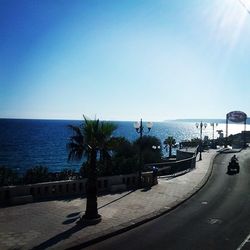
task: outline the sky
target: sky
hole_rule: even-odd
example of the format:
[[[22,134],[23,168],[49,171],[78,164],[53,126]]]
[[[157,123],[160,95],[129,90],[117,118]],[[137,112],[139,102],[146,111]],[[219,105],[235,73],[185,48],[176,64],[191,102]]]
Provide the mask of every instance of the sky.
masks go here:
[[[137,120],[160,121],[172,119],[199,118],[224,118],[229,111],[240,110],[250,115],[250,77],[250,0],[88,0],[0,0],[0,118],[82,119],[83,114],[90,118],[99,118],[103,120]]]

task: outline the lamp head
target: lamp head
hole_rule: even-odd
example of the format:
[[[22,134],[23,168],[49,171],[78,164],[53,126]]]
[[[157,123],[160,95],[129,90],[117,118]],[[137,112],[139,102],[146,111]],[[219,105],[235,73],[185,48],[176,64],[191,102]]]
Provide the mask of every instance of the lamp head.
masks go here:
[[[140,127],[140,123],[139,122],[136,122],[134,123],[134,127],[137,131]]]
[[[147,125],[146,125],[149,131],[150,129],[151,131],[151,129],[153,125],[153,123],[151,122],[147,122]]]

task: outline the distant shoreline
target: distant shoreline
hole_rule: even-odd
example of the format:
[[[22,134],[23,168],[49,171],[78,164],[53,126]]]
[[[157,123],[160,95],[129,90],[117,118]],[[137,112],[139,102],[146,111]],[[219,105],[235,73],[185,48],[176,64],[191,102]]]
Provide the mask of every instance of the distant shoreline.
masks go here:
[[[224,124],[226,123],[226,119],[175,119],[173,120],[166,120],[163,122],[195,122],[193,123],[197,122],[201,122],[212,123]],[[250,118],[247,118],[247,120],[246,124],[250,124]],[[240,123],[238,124],[242,124],[244,123]],[[231,121],[230,124],[232,123]],[[238,123],[233,123],[236,124]]]
[[[159,123],[164,122],[190,122],[194,123],[199,122],[213,123],[224,124],[226,123],[226,119],[212,119],[214,118],[208,119],[200,119],[194,118],[196,119],[191,118],[187,118],[185,119],[168,119],[161,121],[152,121],[155,122]],[[66,119],[60,118],[62,119],[56,118],[0,118],[0,120],[20,120],[41,121],[75,121],[80,122],[83,120],[81,119]],[[134,122],[136,121],[130,120],[103,120],[101,121],[116,122]],[[250,125],[250,118],[247,118],[247,120],[246,124]],[[230,124],[233,122],[229,122]],[[238,124],[242,124],[244,123],[240,123]],[[233,123],[236,124],[238,123]]]

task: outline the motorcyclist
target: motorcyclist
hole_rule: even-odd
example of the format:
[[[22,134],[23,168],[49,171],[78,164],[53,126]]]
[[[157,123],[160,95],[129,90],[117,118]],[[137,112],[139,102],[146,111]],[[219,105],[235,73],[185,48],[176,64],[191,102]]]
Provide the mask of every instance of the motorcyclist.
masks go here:
[[[238,157],[237,159],[236,155],[232,155],[234,156],[232,157],[230,162],[228,166],[228,173],[232,172],[230,171],[235,171],[235,169],[237,173],[239,173],[239,169],[240,167],[238,161]]]
[[[233,155],[232,159],[231,157],[231,162],[233,163],[237,163],[238,161],[237,157],[235,156],[237,155]]]

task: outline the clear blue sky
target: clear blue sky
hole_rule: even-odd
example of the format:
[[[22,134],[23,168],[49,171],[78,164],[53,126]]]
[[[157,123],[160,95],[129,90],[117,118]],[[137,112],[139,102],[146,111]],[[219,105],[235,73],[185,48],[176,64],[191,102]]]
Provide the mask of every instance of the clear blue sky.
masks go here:
[[[189,118],[224,118],[229,111],[240,110],[250,114],[250,15],[245,8],[250,8],[250,0],[169,0],[83,0],[79,1],[75,0],[0,0],[0,117],[23,118],[45,118],[82,119],[82,113],[92,118],[96,117],[106,120],[143,120],[161,121],[166,119]]]

